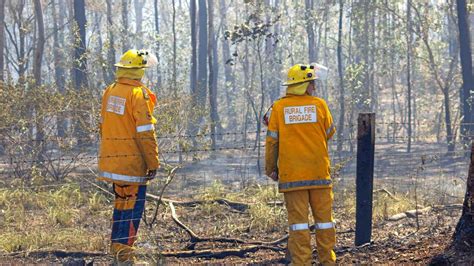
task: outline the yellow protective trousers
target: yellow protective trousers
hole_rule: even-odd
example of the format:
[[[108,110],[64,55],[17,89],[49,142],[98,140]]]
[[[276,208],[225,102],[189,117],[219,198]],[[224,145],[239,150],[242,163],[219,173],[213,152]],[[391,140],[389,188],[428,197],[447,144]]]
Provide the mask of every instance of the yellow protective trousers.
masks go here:
[[[315,223],[317,249],[319,257],[320,263],[325,264],[333,264],[336,260],[334,249],[336,239],[332,211],[333,195],[332,188],[316,188],[318,189],[301,190],[286,192],[284,194],[285,202],[288,213],[289,229],[289,233],[288,248],[291,255],[292,264],[297,265],[311,265],[312,254],[310,230],[308,215],[310,206],[311,208]]]

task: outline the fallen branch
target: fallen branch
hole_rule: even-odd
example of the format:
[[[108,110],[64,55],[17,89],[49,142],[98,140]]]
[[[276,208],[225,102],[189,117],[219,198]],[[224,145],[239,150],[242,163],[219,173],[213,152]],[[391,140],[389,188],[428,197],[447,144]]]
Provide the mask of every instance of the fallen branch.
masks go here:
[[[216,203],[229,206],[230,208],[243,212],[249,209],[252,204],[251,204],[240,202],[231,201],[223,198],[210,200],[202,200],[182,201],[165,198],[161,198],[161,201],[167,203],[172,203],[179,206],[190,207],[195,207],[199,205],[205,204]],[[148,193],[147,192],[147,197],[151,198],[152,199],[159,200],[160,198],[159,196]]]
[[[270,250],[278,252],[283,250],[285,248],[262,245],[252,245],[247,247],[232,249],[212,250],[208,249],[204,250],[197,250],[175,251],[168,251],[160,253],[163,257],[174,257],[183,258],[196,257],[213,258],[220,259],[224,258],[228,256],[233,256],[244,257],[246,253],[255,252],[259,250]]]
[[[195,244],[201,242],[209,242],[232,243],[240,244],[259,245],[269,245],[267,246],[277,245],[286,241],[287,239],[287,235],[281,238],[274,241],[269,242],[261,241],[247,241],[240,239],[234,238],[212,237],[202,237],[198,235],[190,228],[180,221],[176,213],[176,210],[174,206],[173,202],[168,202],[170,208],[173,221],[189,235],[191,244],[190,244],[189,248],[194,248]]]
[[[170,208],[173,221],[189,235],[191,244],[190,244],[189,248],[194,248],[195,244],[201,242],[212,242],[231,243],[242,244],[255,245],[272,246],[277,245],[283,243],[288,239],[289,235],[287,234],[280,238],[273,241],[246,241],[241,239],[233,238],[211,237],[202,237],[198,235],[190,228],[181,221],[179,219],[176,213],[176,210],[172,202],[168,202]],[[348,230],[337,232],[339,234],[350,233],[354,232],[353,228]],[[310,231],[315,232],[315,225],[310,225]]]
[[[372,193],[376,194],[374,193],[384,193],[390,197],[391,198],[395,200],[395,201],[399,201],[399,199],[395,197],[392,193],[385,189],[377,189],[379,190],[376,190]]]

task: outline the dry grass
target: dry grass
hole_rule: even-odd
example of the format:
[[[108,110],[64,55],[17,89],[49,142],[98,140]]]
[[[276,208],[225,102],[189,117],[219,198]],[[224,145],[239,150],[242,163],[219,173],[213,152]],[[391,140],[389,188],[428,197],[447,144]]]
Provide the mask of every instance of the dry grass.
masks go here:
[[[67,185],[56,188],[37,191],[29,189],[0,189],[0,225],[3,229],[0,235],[0,250],[6,252],[28,251],[32,250],[45,249],[92,250],[103,250],[107,241],[106,229],[110,208],[106,203],[105,197],[101,194],[82,191],[78,185]],[[98,234],[94,227],[99,229],[104,234]]]

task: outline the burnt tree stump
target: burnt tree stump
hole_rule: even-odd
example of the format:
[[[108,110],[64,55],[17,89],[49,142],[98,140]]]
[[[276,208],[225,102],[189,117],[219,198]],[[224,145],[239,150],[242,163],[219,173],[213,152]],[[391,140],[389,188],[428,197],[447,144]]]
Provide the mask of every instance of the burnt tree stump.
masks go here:
[[[456,227],[455,232],[453,236],[453,242],[454,246],[458,249],[471,249],[474,245],[474,140],[471,145],[471,157],[470,164],[467,181],[467,187],[463,205],[462,215]]]

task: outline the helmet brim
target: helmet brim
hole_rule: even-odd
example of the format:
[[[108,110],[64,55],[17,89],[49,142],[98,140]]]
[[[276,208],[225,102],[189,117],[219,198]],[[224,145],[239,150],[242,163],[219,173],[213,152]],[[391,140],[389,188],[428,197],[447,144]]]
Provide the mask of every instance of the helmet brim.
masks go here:
[[[115,65],[114,63],[114,66],[122,68],[133,69],[147,68],[149,67],[145,65],[143,66],[127,66],[120,63],[116,63]]]
[[[295,85],[301,84],[303,83],[312,81],[317,79],[317,77],[314,77],[306,79],[304,81],[292,82],[287,82],[282,84],[282,86],[286,86]]]

